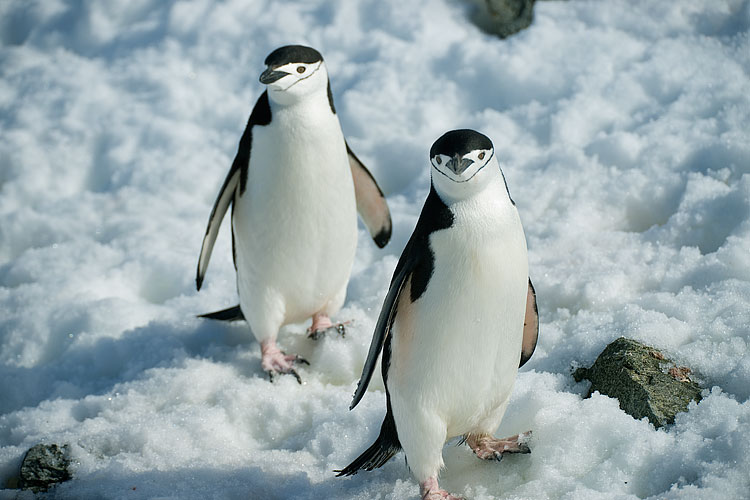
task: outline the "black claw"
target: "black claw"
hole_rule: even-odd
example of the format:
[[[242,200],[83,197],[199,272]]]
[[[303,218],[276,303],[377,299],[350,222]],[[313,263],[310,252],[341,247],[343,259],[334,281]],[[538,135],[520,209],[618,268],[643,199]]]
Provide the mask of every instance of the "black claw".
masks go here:
[[[310,331],[307,336],[308,338],[313,340],[317,340],[325,335],[328,331],[334,331],[343,337],[345,337],[346,333],[346,326],[342,323],[338,323],[340,324],[333,325],[325,329],[321,330]]]
[[[518,449],[514,450],[507,451],[506,453],[521,454],[528,454],[532,453],[528,445],[524,443],[520,443],[519,445],[518,443]]]
[[[310,362],[304,358],[298,355],[297,356],[295,361],[298,363],[303,364],[310,366]]]
[[[275,382],[277,374],[289,374],[295,377],[295,378],[299,384],[302,384],[302,380],[300,376],[296,370],[292,369],[288,372],[278,372],[274,370],[270,370],[266,372],[271,383]],[[297,361],[305,362],[304,363],[309,365],[309,362],[301,358]]]
[[[319,330],[315,330],[310,332],[307,337],[312,340],[318,340],[322,335],[323,331]]]

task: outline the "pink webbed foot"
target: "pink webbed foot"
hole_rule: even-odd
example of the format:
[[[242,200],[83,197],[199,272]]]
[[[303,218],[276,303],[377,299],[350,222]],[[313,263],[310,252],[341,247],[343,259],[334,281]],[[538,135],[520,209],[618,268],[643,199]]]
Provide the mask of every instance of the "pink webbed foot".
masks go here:
[[[437,479],[434,476],[420,483],[420,490],[421,500],[464,500],[463,497],[453,495],[442,489],[438,485]]]
[[[261,342],[262,359],[261,364],[263,370],[267,372],[271,382],[273,382],[276,374],[290,374],[294,376],[298,383],[302,383],[301,377],[294,368],[295,363],[305,364],[309,365],[308,361],[297,355],[288,355],[279,349],[274,340],[266,340]]]
[[[477,457],[484,460],[501,460],[503,455],[517,453],[526,454],[531,452],[528,444],[532,431],[528,431],[508,438],[498,439],[490,435],[468,435],[466,441]]]
[[[312,317],[312,326],[307,330],[308,338],[316,340],[329,331],[337,333],[343,337],[345,337],[346,330],[345,326],[351,322],[332,323],[329,317],[326,314],[318,313]]]

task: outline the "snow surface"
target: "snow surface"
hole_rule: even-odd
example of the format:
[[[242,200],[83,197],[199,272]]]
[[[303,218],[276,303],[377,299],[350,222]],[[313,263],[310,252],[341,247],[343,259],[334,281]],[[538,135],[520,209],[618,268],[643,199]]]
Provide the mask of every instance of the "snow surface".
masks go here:
[[[3,0],[0,9],[0,487],[16,474],[24,452],[38,441],[71,445],[75,479],[55,489],[56,498],[160,499],[375,499],[417,498],[418,488],[400,456],[376,471],[341,480],[332,474],[364,450],[376,436],[384,413],[383,380],[377,380],[356,410],[347,410],[392,271],[419,213],[429,185],[428,151],[434,139],[450,128],[471,127],[488,134],[493,140],[527,232],[531,272],[539,297],[541,332],[536,354],[519,374],[509,411],[497,435],[533,429],[532,454],[481,464],[465,446],[447,446],[441,486],[474,499],[684,499],[750,499],[750,3],[746,0],[659,2],[614,0],[537,3],[533,27],[504,41],[481,32],[468,21],[471,5],[457,0],[321,0],[187,1]],[[232,158],[251,107],[262,89],[257,79],[267,52],[288,42],[313,45],[326,56],[340,118],[350,143],[388,193],[395,233],[389,247],[378,251],[361,226],[358,252],[347,301],[338,319],[354,321],[346,338],[305,339],[305,324],[286,327],[279,336],[282,347],[309,358],[302,387],[288,376],[271,386],[260,370],[259,349],[245,325],[198,320],[194,315],[237,303],[228,230],[224,225],[201,293],[194,291],[195,266],[209,211]],[[622,334],[649,343],[695,371],[707,397],[660,431],[623,413],[615,400],[597,394],[586,400],[587,384],[572,381],[571,367],[590,364],[608,343]],[[0,498],[27,498],[32,494],[5,489]]]

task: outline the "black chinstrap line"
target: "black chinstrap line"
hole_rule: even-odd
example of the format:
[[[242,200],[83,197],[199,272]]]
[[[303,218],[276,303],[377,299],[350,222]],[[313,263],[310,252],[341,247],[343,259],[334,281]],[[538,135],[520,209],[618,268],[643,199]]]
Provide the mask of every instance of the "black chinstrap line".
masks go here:
[[[494,156],[494,149],[492,155],[473,175],[467,179],[463,180],[457,180],[453,178],[436,166],[435,165],[435,169],[444,176],[456,183],[464,183],[469,181],[475,177],[489,162]]]

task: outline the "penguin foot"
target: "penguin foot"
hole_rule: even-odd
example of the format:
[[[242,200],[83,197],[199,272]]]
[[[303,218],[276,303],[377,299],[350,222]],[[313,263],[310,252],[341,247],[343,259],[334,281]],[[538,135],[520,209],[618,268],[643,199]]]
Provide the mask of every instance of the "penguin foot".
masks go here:
[[[349,321],[333,324],[327,315],[320,313],[313,316],[312,326],[307,330],[308,338],[316,340],[328,333],[337,333],[343,337],[345,337],[346,331],[345,325],[351,324]]]
[[[493,460],[501,461],[503,454],[512,454],[517,453],[526,454],[531,452],[528,444],[532,431],[528,431],[508,438],[498,439],[490,435],[470,435],[466,438],[466,442],[478,458],[485,460]]]
[[[453,495],[442,489],[438,485],[437,478],[432,477],[420,483],[420,490],[421,500],[464,500],[463,497]]]
[[[302,384],[302,379],[294,368],[295,363],[309,365],[308,361],[297,355],[289,355],[279,349],[274,340],[261,341],[262,358],[261,363],[262,368],[268,374],[270,382],[273,382],[278,374],[289,374],[293,375],[299,384]]]
[[[312,328],[307,329],[307,334],[308,338],[313,340],[317,340],[323,336],[328,333],[335,333],[341,336],[341,337],[345,337],[346,333],[346,329],[345,325],[350,322],[344,322],[332,325],[328,328],[315,330],[313,332]]]

